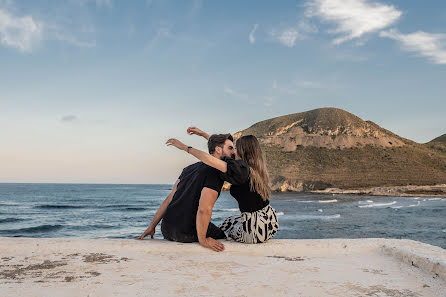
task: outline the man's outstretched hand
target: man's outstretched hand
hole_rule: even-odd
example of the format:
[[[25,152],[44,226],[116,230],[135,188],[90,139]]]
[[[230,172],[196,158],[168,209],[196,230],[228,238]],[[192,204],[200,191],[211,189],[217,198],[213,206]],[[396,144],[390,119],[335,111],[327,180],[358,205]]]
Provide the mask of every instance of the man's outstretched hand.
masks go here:
[[[200,245],[202,245],[204,247],[208,248],[217,252],[221,252],[225,249],[224,245],[220,242],[210,237],[208,237],[201,241],[200,240]]]
[[[146,236],[150,235],[152,240],[154,237],[155,232],[155,228],[151,229],[153,228],[147,228],[145,232],[138,237],[134,238],[137,240],[141,240],[145,238]]]

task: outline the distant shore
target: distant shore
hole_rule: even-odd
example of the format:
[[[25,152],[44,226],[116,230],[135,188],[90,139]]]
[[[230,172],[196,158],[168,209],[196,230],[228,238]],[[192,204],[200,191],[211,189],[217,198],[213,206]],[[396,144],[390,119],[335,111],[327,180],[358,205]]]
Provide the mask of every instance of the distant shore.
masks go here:
[[[264,244],[250,245],[224,241],[227,250],[219,254],[202,247],[196,243],[186,244],[157,240],[58,238],[0,238],[0,296],[95,296],[304,296],[422,296],[426,297],[443,296],[446,291],[446,249],[410,240],[372,238],[364,239],[332,239],[272,240]]]
[[[428,185],[418,185],[396,186],[388,186],[364,188],[352,189],[328,188],[320,190],[304,190],[304,187],[300,183],[298,186],[294,186],[285,181],[283,184],[273,186],[273,192],[279,193],[286,192],[305,193],[328,194],[340,194],[380,196],[410,197],[446,197],[446,184]],[[222,189],[224,191],[229,191],[230,185],[229,183],[225,183]]]
[[[329,188],[322,190],[309,191],[312,193],[337,194],[349,194],[360,195],[383,196],[413,197],[430,197],[434,196],[441,197],[446,197],[446,184],[441,184],[439,185],[433,185],[417,186],[413,185],[403,186],[395,186],[375,187],[359,189],[349,189]]]

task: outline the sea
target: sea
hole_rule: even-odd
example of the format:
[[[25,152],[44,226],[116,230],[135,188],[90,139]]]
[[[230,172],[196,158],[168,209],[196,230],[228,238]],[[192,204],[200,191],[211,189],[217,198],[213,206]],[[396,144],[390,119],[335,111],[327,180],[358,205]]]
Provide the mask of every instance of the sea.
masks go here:
[[[0,183],[0,237],[13,237],[54,238],[59,237],[98,238],[135,238],[145,230],[159,206],[172,189],[172,185],[87,184],[36,184]],[[282,239],[362,238],[391,238],[416,240],[446,249],[446,198],[436,197],[391,197],[321,194],[285,193],[274,193],[271,198],[271,204],[276,210],[279,221],[279,230],[275,238]],[[239,213],[237,202],[228,192],[222,192],[213,209],[212,221],[218,226],[225,218]],[[158,225],[154,238],[163,238]]]

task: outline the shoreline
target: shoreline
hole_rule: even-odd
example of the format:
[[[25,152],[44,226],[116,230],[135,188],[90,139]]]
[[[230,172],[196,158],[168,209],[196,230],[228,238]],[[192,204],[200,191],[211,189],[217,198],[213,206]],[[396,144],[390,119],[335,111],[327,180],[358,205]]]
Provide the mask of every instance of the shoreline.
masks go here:
[[[327,188],[323,190],[316,190],[310,191],[310,193],[325,194],[340,194],[359,195],[382,196],[409,197],[446,197],[446,184],[437,184],[439,185],[421,186],[412,185],[406,186],[392,186],[376,187],[356,189],[347,189],[331,188]]]
[[[56,238],[14,238],[2,237],[0,241],[0,295],[9,296],[138,296],[268,296],[275,295],[310,296],[446,296],[446,249],[411,240],[371,238],[363,239],[274,239],[264,244],[250,245],[224,241],[226,250],[220,254],[204,248],[196,243],[186,244],[158,240],[108,239]]]

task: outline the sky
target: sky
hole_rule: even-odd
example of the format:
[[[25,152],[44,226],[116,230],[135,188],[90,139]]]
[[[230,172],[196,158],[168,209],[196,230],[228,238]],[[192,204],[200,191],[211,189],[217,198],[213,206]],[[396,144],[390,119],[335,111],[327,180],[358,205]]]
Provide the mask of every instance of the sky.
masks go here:
[[[424,143],[446,132],[446,1],[384,0],[229,1],[201,0],[141,0],[137,1],[99,0],[0,0],[0,182],[115,183],[174,183],[183,167],[195,161],[192,157],[164,144],[168,138],[175,137],[194,147],[206,149],[205,140],[186,134],[186,127],[194,125],[210,133],[234,133],[262,120],[323,107],[343,108],[365,120],[370,120],[400,136]]]

